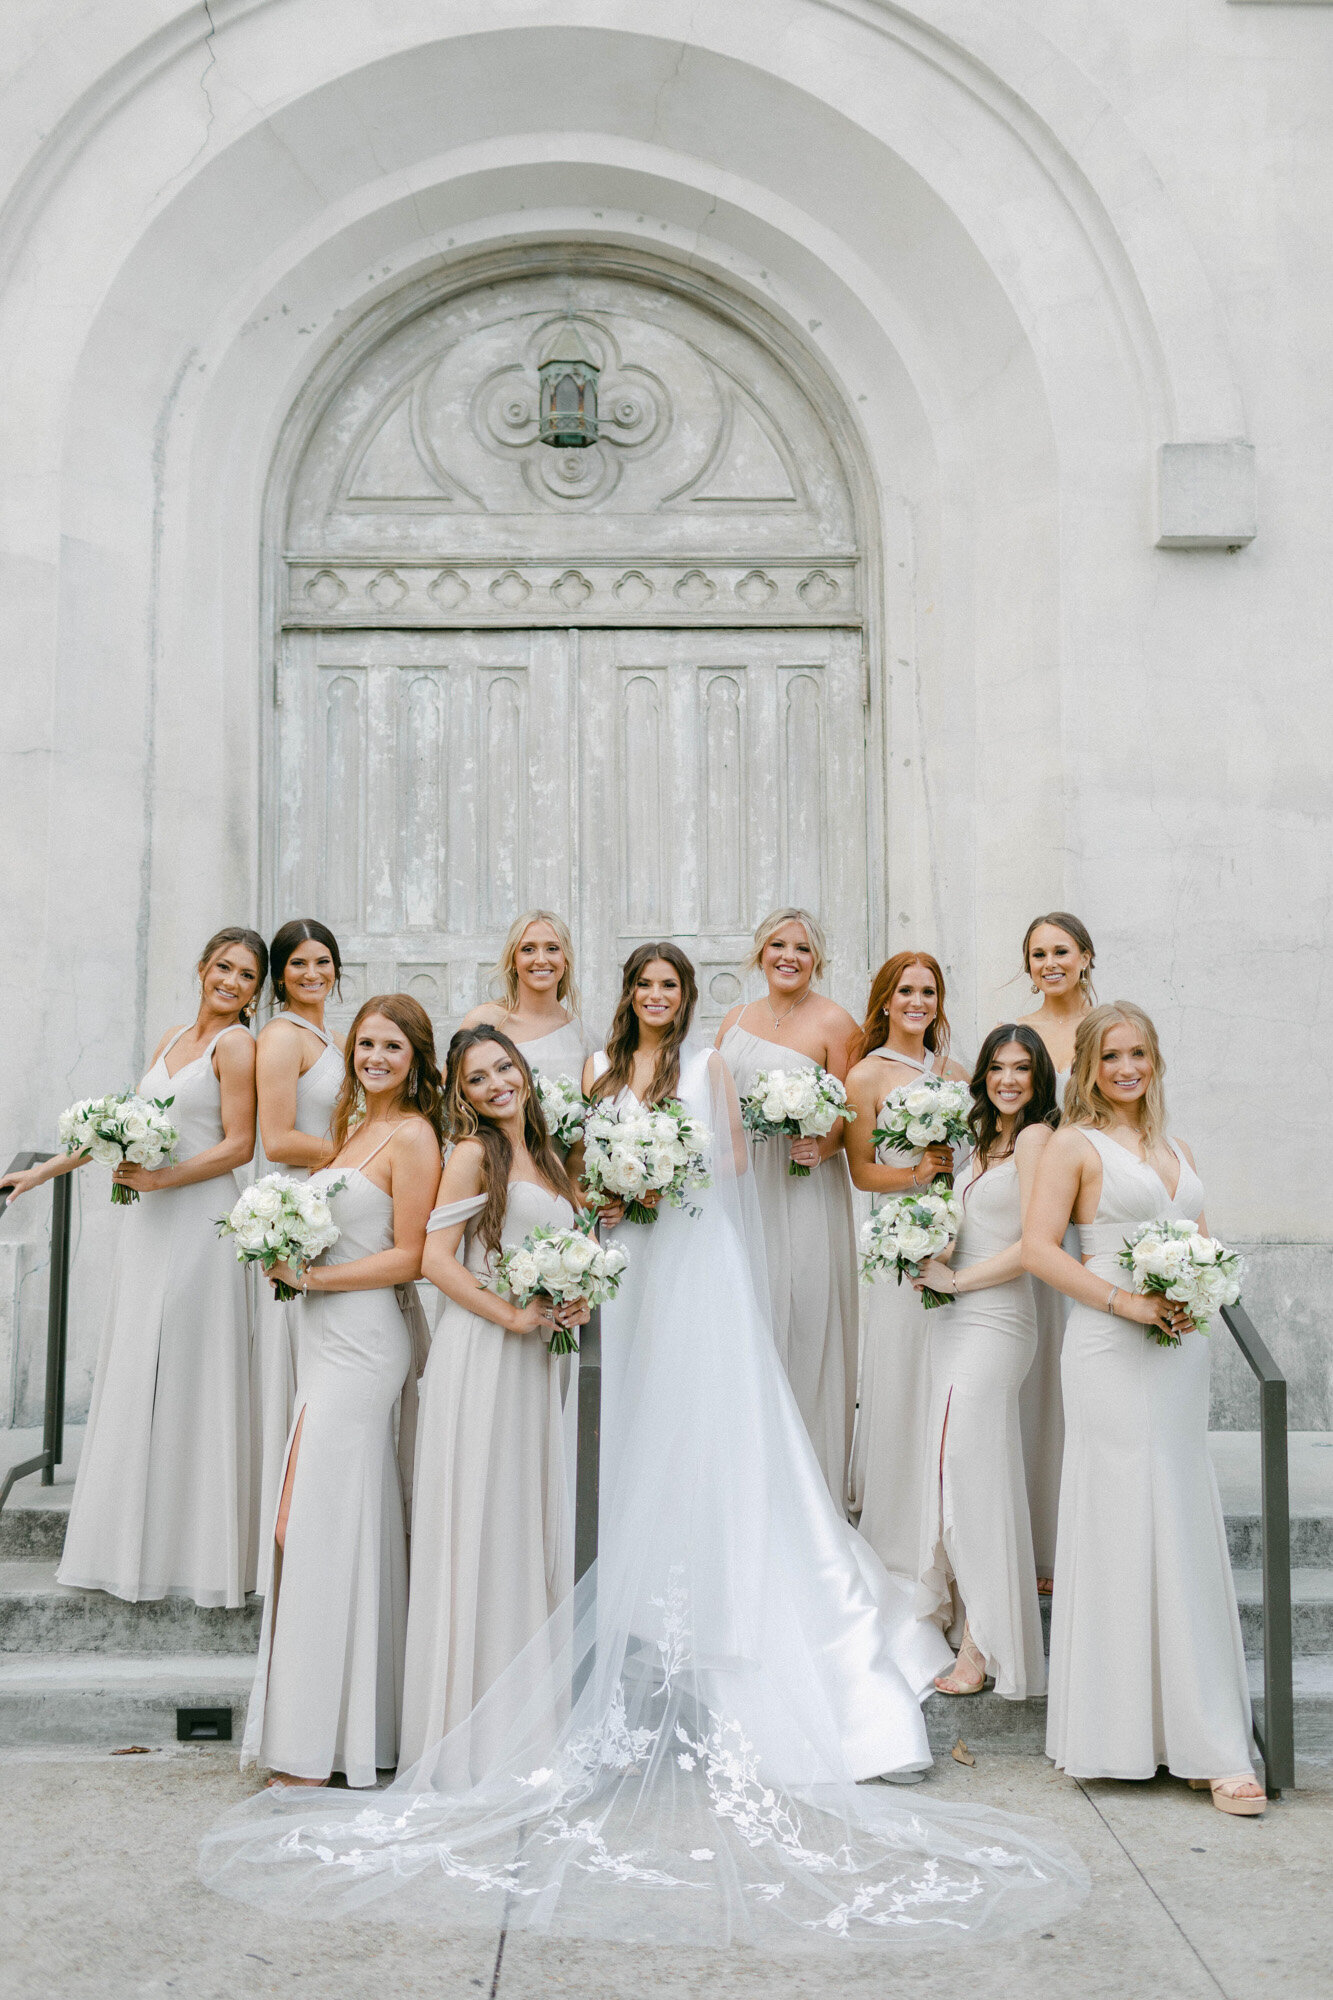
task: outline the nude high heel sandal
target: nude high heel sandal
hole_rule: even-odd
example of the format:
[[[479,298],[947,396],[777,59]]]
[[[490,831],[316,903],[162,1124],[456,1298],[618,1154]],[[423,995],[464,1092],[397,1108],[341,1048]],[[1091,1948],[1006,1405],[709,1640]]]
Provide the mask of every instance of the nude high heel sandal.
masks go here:
[[[1191,1789],[1210,1791],[1213,1805],[1222,1812],[1238,1816],[1260,1816],[1267,1810],[1267,1797],[1262,1791],[1246,1794],[1238,1791],[1238,1786],[1258,1784],[1250,1772],[1233,1777],[1210,1780],[1196,1779],[1187,1781]]]
[[[985,1662],[965,1626],[963,1641],[955,1660],[954,1667],[948,1675],[934,1679],[934,1686],[940,1693],[952,1696],[966,1696],[979,1694],[984,1690],[986,1679]],[[966,1673],[967,1678],[959,1678]]]

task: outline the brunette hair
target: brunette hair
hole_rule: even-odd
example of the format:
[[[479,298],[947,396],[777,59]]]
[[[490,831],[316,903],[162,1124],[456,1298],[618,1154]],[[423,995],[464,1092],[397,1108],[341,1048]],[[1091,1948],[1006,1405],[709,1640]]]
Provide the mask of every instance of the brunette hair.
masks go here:
[[[753,949],[747,963],[747,969],[756,970],[761,966],[763,952],[771,937],[780,929],[797,921],[805,928],[812,953],[812,981],[818,981],[822,976],[828,957],[827,939],[819,920],[810,912],[800,907],[792,906],[771,911],[755,929]]]
[[[924,1046],[940,1057],[942,1062],[947,1059],[952,1034],[945,1011],[945,983],[941,967],[932,954],[905,949],[894,955],[883,964],[875,975],[867,1002],[865,1018],[854,1058],[859,1060],[884,1044],[889,1032],[887,1004],[904,972],[914,964],[925,968],[936,983],[937,1011],[924,1036]]]
[[[335,989],[340,997],[341,956],[336,938],[324,924],[314,919],[292,919],[282,925],[275,934],[269,948],[269,964],[272,995],[279,1007],[287,1004],[284,979],[287,963],[299,945],[307,941],[315,941],[324,946],[331,955],[335,970]]]
[[[604,1048],[610,1066],[593,1085],[590,1095],[595,1099],[615,1095],[630,1082],[640,1025],[633,1008],[633,996],[646,965],[656,960],[666,961],[675,970],[680,982],[682,997],[681,1008],[659,1048],[646,1102],[657,1103],[674,1096],[679,1086],[681,1049],[687,1037],[698,996],[698,986],[692,962],[676,944],[667,941],[641,944],[625,962],[622,975],[622,990]]]
[[[561,1156],[550,1135],[533,1074],[518,1046],[503,1031],[483,1025],[457,1031],[449,1044],[446,1060],[445,1098],[448,1136],[453,1143],[475,1137],[483,1147],[482,1180],[487,1199],[478,1224],[478,1235],[487,1254],[500,1255],[513,1151],[509,1138],[495,1120],[477,1111],[466,1095],[462,1080],[468,1052],[485,1044],[497,1044],[514,1061],[524,1085],[524,1143],[541,1177],[553,1192],[566,1198],[577,1211],[582,1205]]]
[[[573,942],[567,923],[555,913],[542,909],[530,909],[515,919],[507,935],[499,957],[492,971],[492,977],[499,982],[507,1011],[514,1012],[519,1001],[519,983],[516,964],[517,951],[527,927],[539,922],[548,924],[555,933],[565,959],[565,969],[557,985],[556,999],[569,1008],[571,1015],[578,1017],[581,1011],[581,1000],[574,976]]]
[[[1056,1102],[1056,1073],[1048,1049],[1034,1029],[1021,1023],[1005,1023],[992,1029],[981,1046],[970,1083],[973,1105],[968,1120],[983,1167],[996,1144],[999,1131],[999,1115],[987,1089],[987,1073],[1001,1046],[1017,1042],[1029,1055],[1032,1066],[1032,1096],[1018,1112],[1014,1138],[1030,1124],[1057,1126],[1060,1114]]]
[[[261,936],[252,928],[241,926],[229,926],[221,929],[210,938],[204,947],[196,968],[200,980],[215,957],[229,944],[240,945],[250,951],[255,958],[257,967],[257,979],[254,994],[248,1006],[241,1010],[239,1019],[247,1024],[253,1020],[268,970],[269,958],[268,950]]]
[[[1088,964],[1080,971],[1078,984],[1090,1005],[1096,1005],[1096,994],[1091,979],[1091,972],[1095,962],[1095,949],[1089,930],[1078,917],[1066,911],[1052,911],[1036,917],[1030,922],[1024,935],[1022,950],[1023,973],[1031,978],[1030,955],[1031,940],[1037,928],[1046,925],[1059,929],[1072,939],[1080,951],[1088,954]]]
[[[345,1144],[350,1130],[358,1120],[362,1095],[355,1068],[356,1043],[361,1024],[373,1014],[386,1018],[408,1038],[415,1056],[403,1094],[404,1109],[421,1113],[443,1145],[445,1130],[442,1083],[436,1057],[433,1027],[424,1009],[413,996],[403,993],[376,995],[364,1002],[355,1017],[346,1037],[344,1077],[331,1119],[330,1136],[335,1158]]]
[[[1163,1082],[1165,1068],[1155,1027],[1144,1010],[1127,1000],[1097,1006],[1078,1023],[1071,1075],[1065,1091],[1064,1122],[1070,1126],[1087,1125],[1106,1130],[1113,1121],[1112,1108],[1096,1083],[1104,1035],[1108,1029],[1120,1023],[1132,1027],[1142,1036],[1151,1060],[1152,1072],[1143,1100],[1140,1120],[1145,1146],[1150,1150],[1166,1137],[1167,1114]]]

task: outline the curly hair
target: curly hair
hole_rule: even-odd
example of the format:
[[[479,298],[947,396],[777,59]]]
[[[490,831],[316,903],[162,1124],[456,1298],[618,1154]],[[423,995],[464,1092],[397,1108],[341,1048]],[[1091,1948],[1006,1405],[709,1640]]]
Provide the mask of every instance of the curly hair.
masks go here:
[[[533,1075],[518,1046],[500,1030],[484,1025],[455,1032],[446,1055],[445,1100],[448,1136],[453,1143],[475,1137],[483,1147],[482,1182],[487,1199],[478,1224],[478,1234],[486,1253],[499,1256],[513,1155],[512,1143],[498,1123],[471,1103],[463,1087],[465,1060],[470,1050],[486,1044],[498,1045],[509,1055],[518,1069],[523,1087],[524,1144],[540,1176],[552,1192],[567,1199],[577,1211],[582,1205],[559,1151],[550,1135]]]

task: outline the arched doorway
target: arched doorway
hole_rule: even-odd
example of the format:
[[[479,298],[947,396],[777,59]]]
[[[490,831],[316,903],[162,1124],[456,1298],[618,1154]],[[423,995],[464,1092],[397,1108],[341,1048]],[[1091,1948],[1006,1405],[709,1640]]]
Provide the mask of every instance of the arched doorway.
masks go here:
[[[388,987],[416,992],[441,1030],[477,1001],[512,915],[534,903],[570,913],[590,1022],[608,1017],[623,956],[644,937],[675,936],[699,964],[702,1018],[715,1020],[740,993],[751,926],[768,907],[794,900],[821,911],[835,944],[832,985],[856,1005],[869,953],[867,715],[862,547],[848,474],[814,400],[771,346],[703,290],[602,263],[575,272],[548,259],[414,305],[368,339],[306,411],[282,513],[269,851],[272,916],[317,911],[337,929],[347,957],[346,1004]],[[600,365],[601,442],[586,450],[555,450],[537,441],[537,363],[555,325],[570,314]]]

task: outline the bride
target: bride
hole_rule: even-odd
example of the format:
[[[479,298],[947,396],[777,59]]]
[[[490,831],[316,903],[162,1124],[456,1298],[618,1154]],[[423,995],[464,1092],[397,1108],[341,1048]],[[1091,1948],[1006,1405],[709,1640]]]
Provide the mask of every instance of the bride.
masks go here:
[[[882,1774],[916,1775],[931,1763],[918,1699],[947,1658],[937,1630],[912,1618],[909,1600],[835,1510],[772,1343],[765,1269],[737,1104],[722,1058],[686,1043],[697,990],[691,963],[673,944],[648,944],[631,955],[607,1048],[584,1075],[604,1105],[678,1098],[712,1133],[711,1189],[643,1224],[617,1223],[631,1266],[616,1302],[603,1310],[602,1496],[599,1557],[566,1606],[460,1725],[374,1800],[267,1791],[233,1809],[203,1839],[200,1872],[211,1887],[254,1905],[317,1916],[352,1913],[654,1943],[766,1945],[1005,1934],[1047,1924],[1083,1899],[1087,1874],[1053,1829],[984,1807],[951,1807],[856,1782]],[[501,1747],[475,1760],[500,1713],[507,1717]]]

